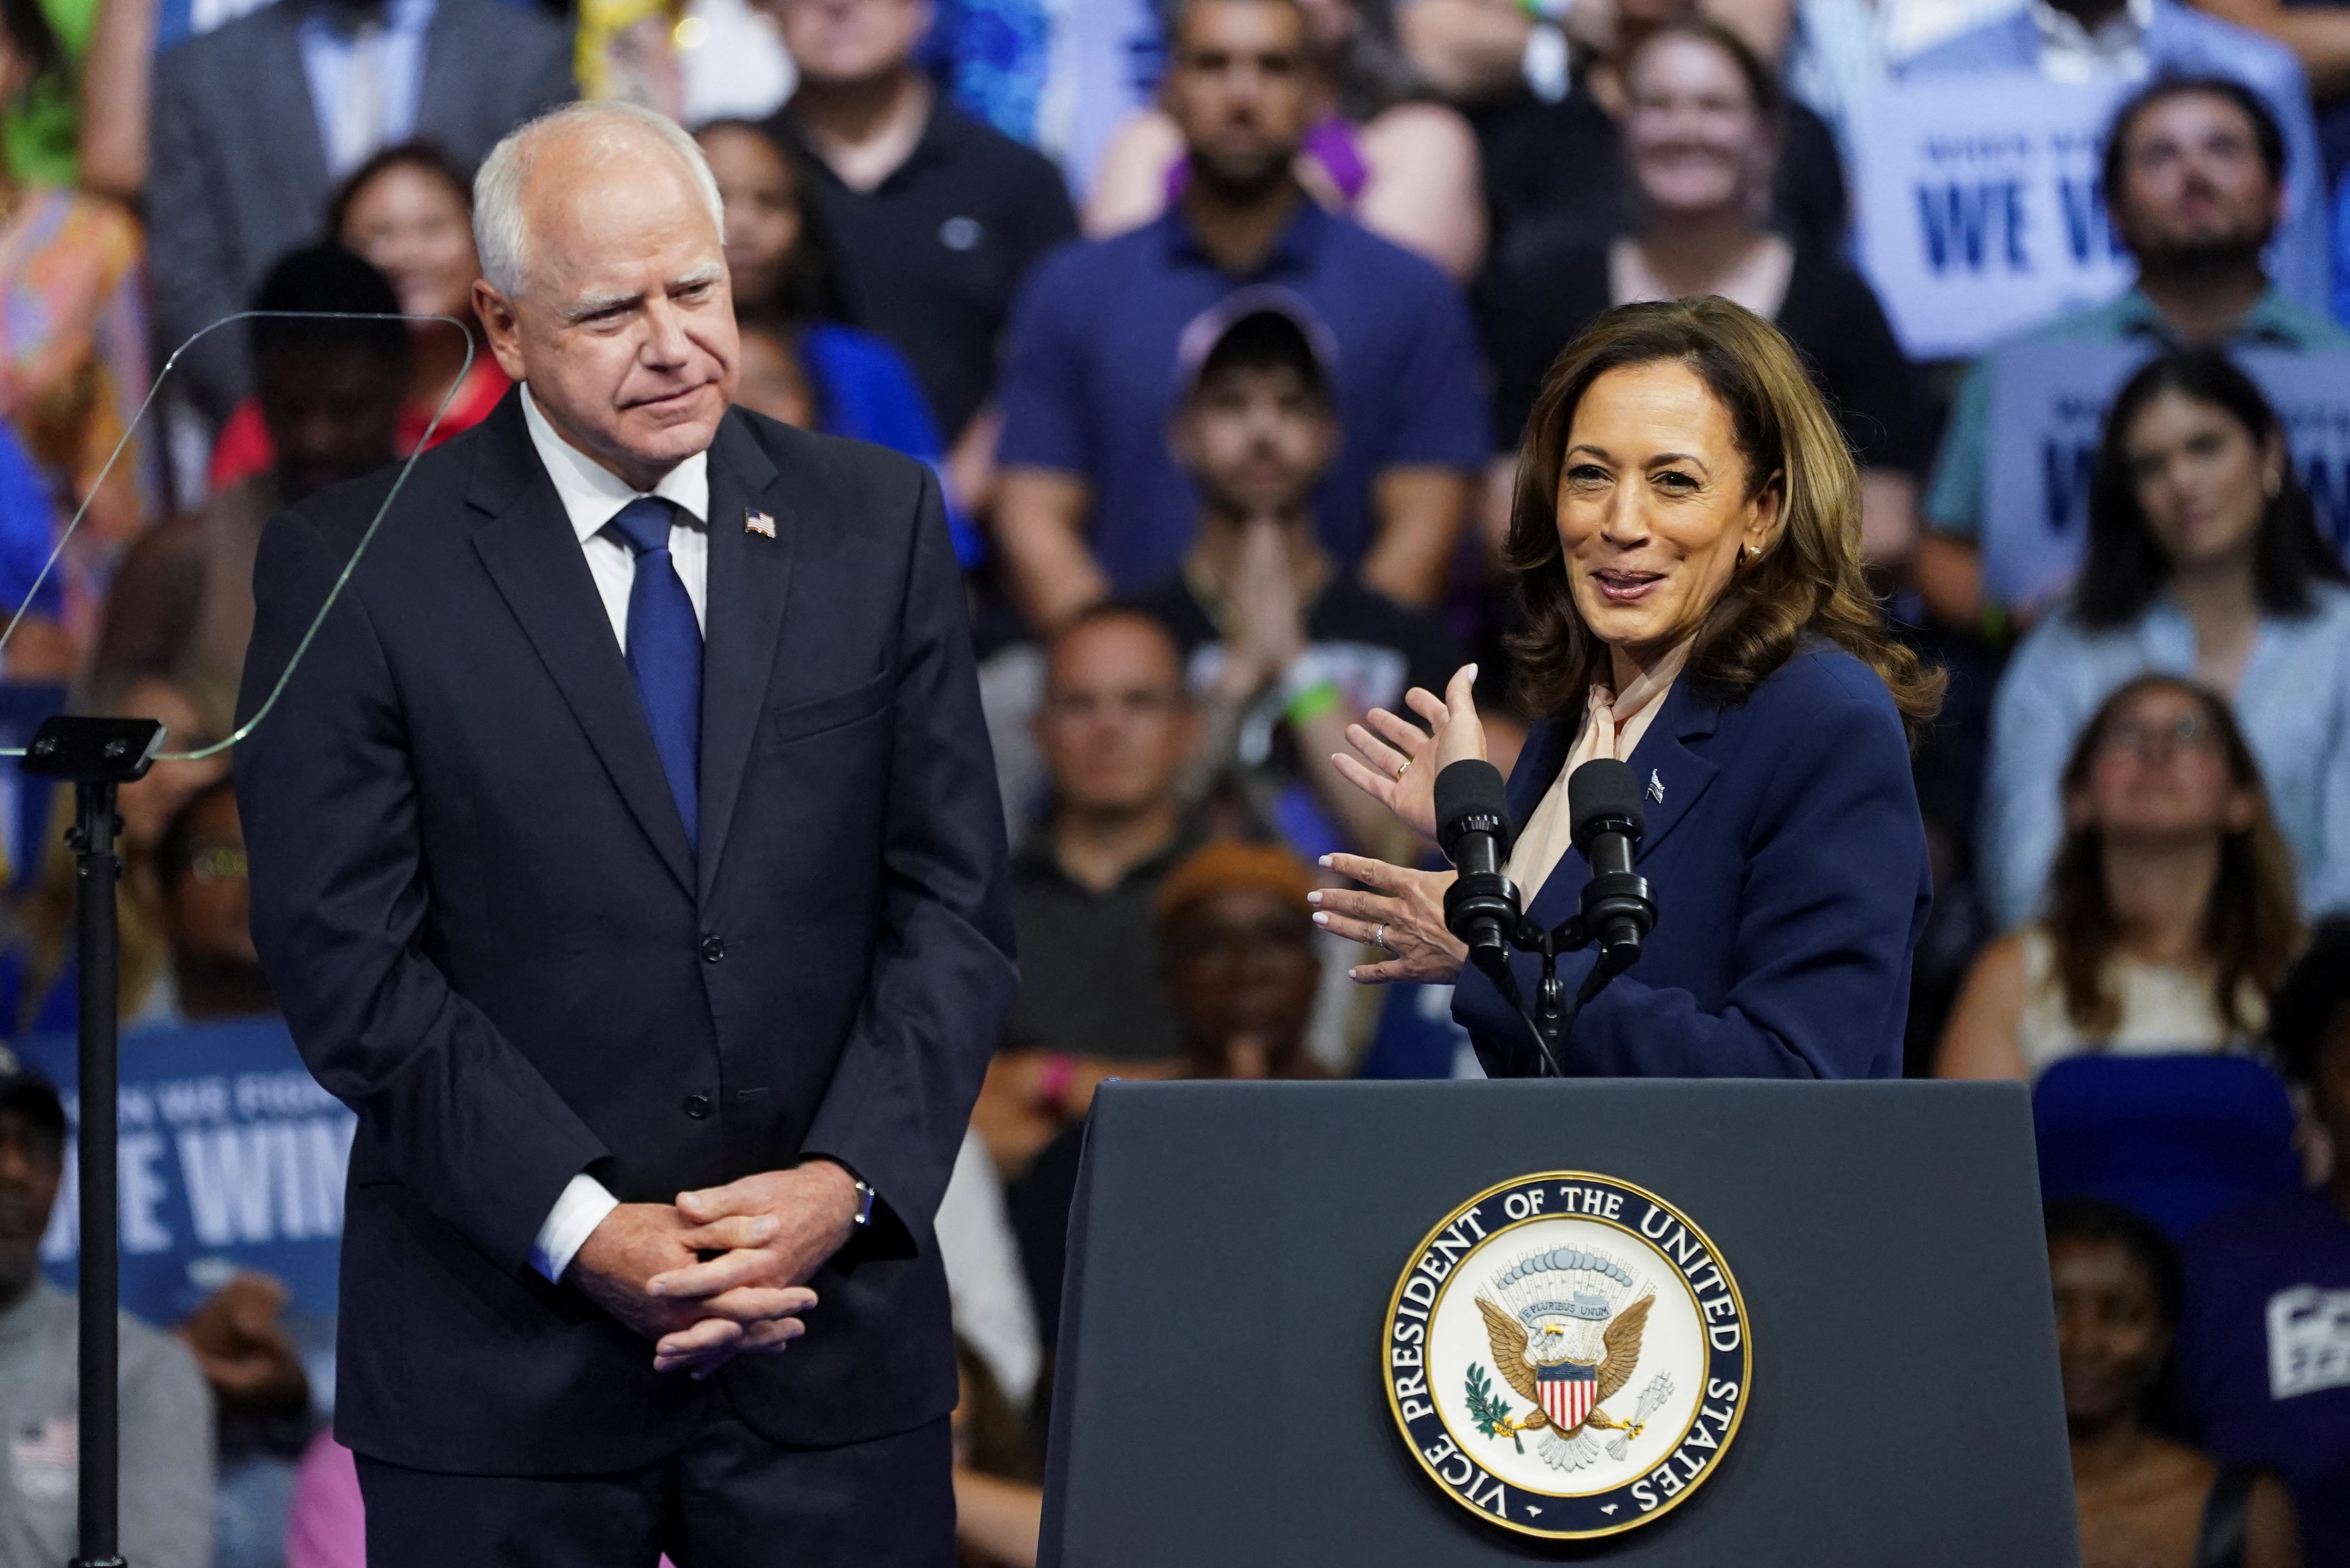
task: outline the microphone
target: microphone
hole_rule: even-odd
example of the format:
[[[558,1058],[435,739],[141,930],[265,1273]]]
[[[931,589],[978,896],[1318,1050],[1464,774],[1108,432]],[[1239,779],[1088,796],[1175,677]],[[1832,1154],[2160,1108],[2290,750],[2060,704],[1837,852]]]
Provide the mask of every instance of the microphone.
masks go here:
[[[1607,972],[1619,972],[1638,959],[1646,937],[1658,916],[1646,880],[1633,870],[1633,850],[1645,831],[1639,784],[1629,767],[1621,761],[1596,757],[1576,769],[1568,779],[1568,804],[1573,842],[1589,862],[1593,876],[1582,893],[1581,908],[1585,927],[1600,949],[1600,965]]]
[[[1507,806],[1505,784],[1498,769],[1487,761],[1465,759],[1450,763],[1438,775],[1433,788],[1440,845],[1459,872],[1444,900],[1447,929],[1469,946],[1471,961],[1491,975],[1507,974],[1510,940],[1520,923],[1520,894],[1503,872],[1513,835]]]

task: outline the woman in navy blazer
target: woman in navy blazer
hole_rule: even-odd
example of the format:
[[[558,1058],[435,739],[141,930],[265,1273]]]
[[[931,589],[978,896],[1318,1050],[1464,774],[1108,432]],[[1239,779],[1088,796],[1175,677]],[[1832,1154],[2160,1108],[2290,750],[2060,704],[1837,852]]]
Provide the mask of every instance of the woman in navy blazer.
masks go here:
[[[1660,912],[1640,958],[1576,1018],[1558,1064],[1568,1075],[1854,1078],[1899,1075],[1912,950],[1931,901],[1927,848],[1909,771],[1909,737],[1936,710],[1942,679],[1887,638],[1861,572],[1858,476],[1836,424],[1777,329],[1739,306],[1710,297],[1612,310],[1560,356],[1528,425],[1507,552],[1526,610],[1513,646],[1537,722],[1512,776],[1513,881],[1534,889],[1528,914],[1545,928],[1571,916],[1590,867],[1568,841],[1564,777],[1590,756],[1620,756],[1645,789],[1646,831],[1636,856]],[[1440,899],[1452,873],[1417,872],[1347,856],[1327,862],[1372,890],[1318,894],[1321,924],[1396,955],[1355,972],[1359,981],[1456,981],[1455,1014],[1471,1032],[1489,1075],[1523,1076],[1544,1070],[1531,1030],[1443,928]],[[1430,728],[1380,711],[1352,731],[1341,770],[1420,833],[1434,836],[1432,779],[1450,762],[1485,754],[1467,668],[1441,697],[1416,690],[1407,699]],[[1586,951],[1560,961],[1570,991],[1594,961]],[[1518,954],[1519,990],[1534,996],[1537,961]]]

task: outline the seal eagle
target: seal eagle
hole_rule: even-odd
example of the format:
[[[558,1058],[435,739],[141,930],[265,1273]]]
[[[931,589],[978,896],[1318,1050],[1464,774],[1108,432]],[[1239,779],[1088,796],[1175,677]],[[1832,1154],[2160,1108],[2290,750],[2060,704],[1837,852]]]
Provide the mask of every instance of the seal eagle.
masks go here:
[[[1503,1380],[1534,1407],[1525,1416],[1503,1423],[1511,1431],[1537,1434],[1536,1451],[1554,1469],[1571,1471],[1597,1461],[1601,1448],[1588,1428],[1616,1429],[1635,1438],[1641,1423],[1619,1421],[1598,1407],[1629,1383],[1638,1360],[1652,1295],[1643,1294],[1615,1314],[1603,1328],[1601,1355],[1591,1366],[1596,1381],[1587,1410],[1564,1433],[1544,1411],[1539,1376],[1544,1367],[1568,1365],[1564,1331],[1555,1327],[1530,1328],[1483,1295],[1475,1298],[1486,1325],[1492,1353]]]

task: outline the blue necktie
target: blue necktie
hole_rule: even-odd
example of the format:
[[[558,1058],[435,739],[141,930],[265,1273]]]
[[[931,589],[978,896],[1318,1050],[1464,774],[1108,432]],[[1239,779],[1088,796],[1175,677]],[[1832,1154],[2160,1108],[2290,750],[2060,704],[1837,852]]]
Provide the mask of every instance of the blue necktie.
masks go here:
[[[675,508],[658,497],[640,497],[626,505],[608,525],[635,554],[636,568],[627,611],[627,663],[638,687],[658,753],[682,820],[689,844],[698,847],[698,761],[703,643],[694,608],[671,556],[670,538]]]

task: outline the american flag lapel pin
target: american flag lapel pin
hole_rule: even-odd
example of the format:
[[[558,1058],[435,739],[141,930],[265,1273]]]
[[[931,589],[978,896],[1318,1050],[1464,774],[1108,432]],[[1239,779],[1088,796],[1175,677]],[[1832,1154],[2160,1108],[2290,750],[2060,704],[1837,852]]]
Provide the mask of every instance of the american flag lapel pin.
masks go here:
[[[1651,777],[1648,783],[1648,794],[1654,803],[1661,805],[1664,799],[1664,788],[1658,770],[1652,769]]]
[[[765,512],[755,509],[748,509],[745,514],[744,525],[746,533],[754,534],[772,540],[776,537],[776,526],[774,517]]]

